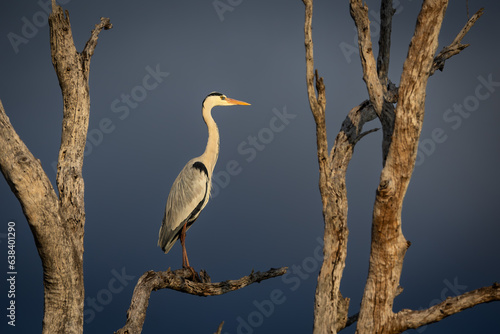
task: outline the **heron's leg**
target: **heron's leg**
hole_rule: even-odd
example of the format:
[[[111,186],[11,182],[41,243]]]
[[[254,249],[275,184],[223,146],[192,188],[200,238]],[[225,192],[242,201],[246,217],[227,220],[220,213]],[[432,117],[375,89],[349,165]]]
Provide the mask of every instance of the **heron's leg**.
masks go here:
[[[198,275],[194,269],[189,264],[187,253],[185,245],[186,232],[187,228],[187,221],[183,226],[182,231],[181,229],[180,239],[182,247],[183,264],[183,268],[186,268],[190,270],[192,274],[192,280],[195,281],[201,282],[201,281]]]
[[[183,225],[180,236],[180,240],[182,248],[182,259],[183,265],[182,263],[183,268],[190,268],[186,249],[185,244],[186,233],[187,227],[187,222]]]

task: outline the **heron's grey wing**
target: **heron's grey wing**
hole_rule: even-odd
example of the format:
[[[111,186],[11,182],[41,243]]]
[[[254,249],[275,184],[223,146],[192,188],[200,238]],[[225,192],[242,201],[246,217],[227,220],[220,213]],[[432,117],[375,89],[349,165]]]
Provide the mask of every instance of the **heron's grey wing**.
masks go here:
[[[158,245],[162,248],[165,253],[169,251],[178,238],[183,225],[185,222],[192,223],[197,218],[200,212],[207,203],[209,194],[209,180],[206,167],[200,162],[193,159],[182,169],[173,184],[168,197],[163,220],[159,233]]]

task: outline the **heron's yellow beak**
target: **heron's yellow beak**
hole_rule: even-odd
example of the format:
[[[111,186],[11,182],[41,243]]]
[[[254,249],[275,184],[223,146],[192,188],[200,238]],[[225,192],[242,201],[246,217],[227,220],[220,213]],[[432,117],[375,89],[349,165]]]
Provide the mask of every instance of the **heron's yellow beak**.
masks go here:
[[[241,101],[230,98],[226,98],[226,101],[231,104],[234,105],[251,105],[251,104]]]

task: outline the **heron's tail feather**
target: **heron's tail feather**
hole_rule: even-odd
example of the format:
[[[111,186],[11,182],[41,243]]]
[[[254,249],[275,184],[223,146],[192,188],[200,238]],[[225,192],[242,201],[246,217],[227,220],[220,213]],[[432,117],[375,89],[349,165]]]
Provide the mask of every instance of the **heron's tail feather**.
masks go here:
[[[179,234],[182,228],[183,224],[182,224],[175,229],[173,230],[170,228],[166,222],[166,213],[163,219],[162,225],[159,231],[159,235],[158,244],[164,252],[164,253],[168,253],[178,239],[180,234]]]

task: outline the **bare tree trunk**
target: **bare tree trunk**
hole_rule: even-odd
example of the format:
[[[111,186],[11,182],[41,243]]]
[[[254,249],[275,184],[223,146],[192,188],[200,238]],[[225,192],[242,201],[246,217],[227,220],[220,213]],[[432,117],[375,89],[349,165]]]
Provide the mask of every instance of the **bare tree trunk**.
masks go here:
[[[346,326],[349,303],[349,298],[344,298],[340,292],[340,285],[346,259],[348,231],[347,224],[347,197],[345,179],[347,168],[352,155],[355,143],[365,135],[362,131],[364,123],[373,120],[376,116],[371,106],[366,102],[352,109],[344,122],[335,142],[331,154],[328,153],[328,147],[325,117],[326,100],[323,80],[314,69],[312,34],[312,16],[313,4],[312,0],[303,0],[305,7],[305,22],[306,74],[307,88],[310,105],[316,124],[317,149],[319,169],[319,185],[323,208],[323,214],[325,226],[323,254],[324,258],[318,279],[315,297],[314,318],[314,333],[335,333]]]
[[[438,44],[437,39],[447,4],[446,0],[428,0],[423,3],[400,81],[400,87],[396,87],[388,78],[393,8],[391,0],[381,0],[379,52],[376,62],[373,53],[367,7],[359,0],[350,0],[351,15],[357,27],[360,58],[369,99],[351,110],[343,123],[329,156],[325,120],[326,98],[323,80],[314,69],[312,34],[312,0],[302,0],[305,5],[306,82],[310,106],[316,125],[318,160],[320,174],[319,183],[325,225],[324,246],[324,260],[318,278],[314,311],[314,333],[335,333],[357,321],[357,333],[399,333],[410,328],[417,328],[478,304],[500,299],[500,286],[496,284],[470,292],[421,311],[404,310],[394,315],[392,310],[393,300],[402,290],[398,285],[405,253],[409,245],[401,231],[401,213],[403,201],[414,166],[423,119],[427,79],[438,69],[443,70],[445,61],[468,46],[460,43],[463,37],[482,14],[482,9],[473,16],[451,44],[434,57]],[[347,203],[345,177],[355,144],[366,134],[376,130],[361,132],[363,124],[378,117],[383,127],[382,155],[384,167],[381,176],[373,213],[372,238],[369,273],[360,312],[347,318],[349,299],[340,295],[340,282],[345,264],[348,232],[347,225]]]
[[[98,35],[101,30],[110,28],[109,19],[101,19],[101,23],[96,26],[82,53],[78,53],[74,46],[68,14],[52,0],[52,12],[49,18],[52,61],[61,87],[64,105],[62,135],[57,174],[58,197],[40,163],[31,153],[21,140],[13,128],[0,102],[0,166],[3,174],[20,203],[34,237],[43,268],[44,294],[44,308],[43,333],[83,333],[84,284],[83,279],[83,240],[85,216],[84,205],[84,185],[82,175],[83,155],[86,139],[90,107],[88,80],[90,60],[97,42]]]
[[[373,213],[372,238],[369,271],[358,320],[357,333],[391,333],[387,326],[393,316],[392,308],[394,299],[397,294],[404,257],[409,244],[403,236],[401,228],[401,214],[404,197],[413,171],[418,147],[418,141],[423,122],[426,86],[438,44],[438,37],[448,0],[424,1],[410,46],[401,77],[393,134],[385,165],[382,171],[376,197]]]

